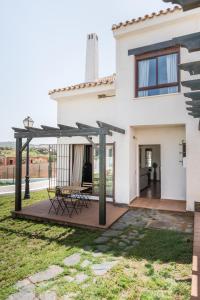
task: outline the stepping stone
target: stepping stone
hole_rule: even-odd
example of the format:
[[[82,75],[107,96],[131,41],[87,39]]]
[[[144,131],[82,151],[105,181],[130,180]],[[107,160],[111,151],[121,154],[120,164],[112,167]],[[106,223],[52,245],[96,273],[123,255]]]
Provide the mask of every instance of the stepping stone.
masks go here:
[[[33,283],[38,283],[40,282],[49,280],[54,278],[61,274],[64,270],[59,266],[54,265],[52,266],[51,266],[46,270],[35,274],[29,277],[29,280]]]
[[[74,280],[74,278],[70,276],[65,276],[64,279],[68,282],[73,282]]]
[[[79,253],[76,253],[68,257],[64,260],[64,264],[67,266],[74,266],[78,264],[80,262],[81,256]]]
[[[100,252],[105,252],[109,250],[109,246],[105,245],[98,245],[97,248]]]
[[[82,268],[85,268],[91,264],[92,263],[88,260],[84,260],[81,265]]]
[[[85,245],[83,249],[86,251],[91,251],[92,249],[92,247],[87,245],[86,246]]]
[[[104,254],[102,252],[96,251],[92,253],[92,256],[96,258],[96,257],[100,257]]]
[[[25,280],[18,281],[15,285],[16,288],[20,289],[30,285],[32,283],[27,279],[23,279]]]
[[[40,293],[39,299],[42,300],[56,300],[57,299],[57,295],[56,292],[52,291],[48,291],[46,292],[45,292],[41,294]]]
[[[95,240],[94,239],[94,243],[98,244],[105,243],[109,241],[109,237],[103,236],[100,237]]]
[[[82,283],[88,279],[88,275],[87,275],[83,273],[79,273],[81,274],[77,274],[75,277],[76,284],[77,283]]]
[[[9,296],[7,299],[8,300],[35,300],[36,298],[35,292],[34,290],[30,291],[31,290],[22,289],[22,290],[14,294]]]
[[[106,237],[104,236],[109,237],[115,237],[121,234],[122,232],[123,231],[115,230],[109,229],[111,230],[108,230],[101,235],[103,236]]]
[[[73,300],[76,296],[77,298],[78,293],[74,293],[72,292],[67,295],[65,295],[60,299],[65,300]]]
[[[117,261],[112,261],[114,262],[106,262],[99,264],[94,264],[91,268],[94,274],[94,275],[98,276],[102,276],[104,275],[110,270],[117,264]]]

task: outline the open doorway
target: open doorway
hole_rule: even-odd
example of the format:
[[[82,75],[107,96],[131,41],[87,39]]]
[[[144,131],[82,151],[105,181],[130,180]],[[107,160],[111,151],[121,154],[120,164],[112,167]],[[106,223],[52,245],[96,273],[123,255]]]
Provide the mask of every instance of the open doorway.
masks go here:
[[[156,199],[160,199],[161,197],[161,154],[160,145],[140,145],[139,148],[139,185],[140,197],[152,199],[152,198]]]

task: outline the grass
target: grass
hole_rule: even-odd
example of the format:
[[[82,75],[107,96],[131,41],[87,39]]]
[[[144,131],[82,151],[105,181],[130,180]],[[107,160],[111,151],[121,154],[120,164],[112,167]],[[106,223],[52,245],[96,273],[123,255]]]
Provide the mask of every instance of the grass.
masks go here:
[[[92,252],[83,250],[84,247],[89,245],[93,251],[95,248],[93,241],[100,233],[96,231],[63,227],[57,225],[37,223],[36,222],[17,219],[11,219],[10,212],[14,205],[13,196],[0,196],[0,203],[0,300],[6,299],[8,295],[15,291],[14,285],[17,281],[46,268],[51,265],[56,264],[64,267],[64,275],[68,275],[72,276],[72,270],[63,265],[63,259],[70,254],[77,252],[81,253],[82,260],[87,259],[94,263],[100,263],[102,259],[111,260],[115,258],[119,258],[119,262],[115,268],[107,275],[102,277],[94,278],[89,267],[84,270],[88,277],[87,283],[90,288],[84,288],[84,285],[78,285],[74,283],[66,284],[63,274],[57,278],[37,287],[38,292],[55,288],[59,297],[72,291],[77,293],[76,300],[96,300],[101,299],[116,300],[120,299],[135,300],[186,300],[190,299],[190,289],[191,285],[190,281],[192,250],[191,235],[180,233],[174,231],[141,229],[141,234],[145,234],[138,246],[131,250],[126,252],[113,243],[111,246],[112,251],[107,251],[102,258],[92,256]],[[27,205],[47,198],[47,193],[44,191],[32,193],[31,201],[24,201],[23,205]],[[80,263],[73,271],[75,274],[83,272]],[[133,230],[131,226],[126,230]]]

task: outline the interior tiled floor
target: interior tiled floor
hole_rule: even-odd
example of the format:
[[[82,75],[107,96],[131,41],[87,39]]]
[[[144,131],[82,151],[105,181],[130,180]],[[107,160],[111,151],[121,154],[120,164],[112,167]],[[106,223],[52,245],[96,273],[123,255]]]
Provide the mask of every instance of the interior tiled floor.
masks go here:
[[[140,197],[143,198],[149,198],[160,199],[161,195],[161,184],[158,180],[157,182],[151,182],[150,186],[140,192]]]

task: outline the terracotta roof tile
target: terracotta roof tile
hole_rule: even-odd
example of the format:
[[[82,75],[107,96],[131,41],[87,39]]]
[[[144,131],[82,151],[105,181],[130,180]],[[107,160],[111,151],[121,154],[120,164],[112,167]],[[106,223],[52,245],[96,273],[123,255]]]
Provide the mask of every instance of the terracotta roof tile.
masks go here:
[[[77,90],[79,89],[93,87],[103,85],[113,84],[115,82],[116,76],[114,73],[113,75],[101,78],[93,82],[87,82],[74,85],[62,88],[54,89],[49,91],[49,95],[51,95],[58,92],[62,92],[69,91],[77,89]]]
[[[112,27],[112,29],[113,31],[118,29],[122,27],[127,27],[129,25],[135,24],[140,22],[148,20],[153,18],[156,17],[164,15],[175,12],[176,11],[182,10],[182,8],[178,6],[174,6],[173,8],[169,8],[165,10],[160,10],[158,13],[154,12],[150,14],[146,14],[145,16],[136,18],[137,19],[128,20],[124,22],[119,22],[121,23],[115,24]]]

